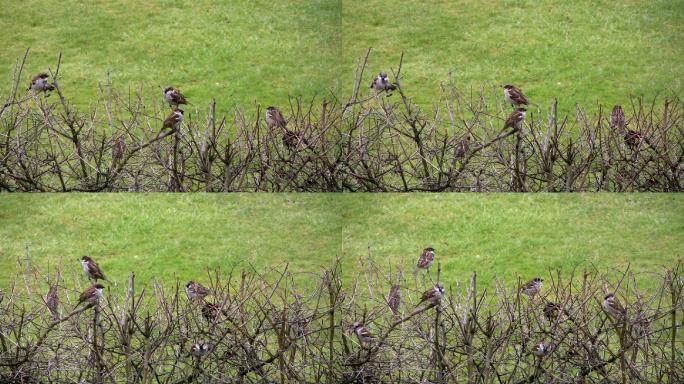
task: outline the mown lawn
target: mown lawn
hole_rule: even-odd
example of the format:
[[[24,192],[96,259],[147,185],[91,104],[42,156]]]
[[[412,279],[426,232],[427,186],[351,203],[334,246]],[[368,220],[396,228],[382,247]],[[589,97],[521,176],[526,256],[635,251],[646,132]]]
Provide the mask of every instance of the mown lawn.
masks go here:
[[[205,280],[207,268],[246,269],[251,264],[262,270],[288,262],[293,272],[319,272],[321,268],[331,266],[336,257],[342,257],[345,277],[349,280],[359,273],[360,260],[366,260],[369,243],[376,263],[385,269],[403,267],[409,274],[421,249],[428,244],[434,244],[443,270],[443,280],[451,284],[464,283],[472,271],[478,272],[480,282],[492,282],[495,277],[527,279],[535,275],[547,275],[550,268],[567,271],[597,268],[612,275],[630,263],[640,280],[647,282],[664,266],[671,266],[684,255],[684,195],[674,194],[186,194],[1,194],[0,202],[0,288],[6,289],[18,271],[16,260],[25,258],[28,249],[31,263],[44,270],[60,261],[68,273],[80,273],[79,257],[87,253],[96,259],[113,281],[122,282],[131,271],[135,271],[139,281],[146,283],[155,278],[167,281],[195,279]],[[306,282],[311,275],[300,274],[299,281]]]
[[[110,75],[116,88],[125,92],[143,87],[156,96],[161,85],[177,84],[200,109],[216,97],[220,112],[227,112],[237,105],[251,110],[256,103],[286,105],[288,96],[318,97],[350,91],[355,64],[371,46],[373,51],[363,84],[365,88],[374,72],[396,68],[401,50],[405,51],[404,86],[421,106],[436,102],[440,83],[446,81],[450,71],[458,88],[465,91],[509,83],[521,85],[531,99],[545,108],[555,96],[567,111],[577,102],[594,108],[597,102],[628,104],[628,96],[681,95],[684,85],[684,4],[681,0],[669,1],[504,1],[366,1],[294,0],[270,1],[237,0],[224,2],[202,1],[91,1],[26,0],[6,2],[0,9],[2,55],[0,59],[0,93],[8,91],[15,59],[28,47],[32,49],[22,84],[27,83],[30,75],[54,66],[58,52],[63,51],[63,89],[81,108],[91,105],[97,96],[97,85]]]

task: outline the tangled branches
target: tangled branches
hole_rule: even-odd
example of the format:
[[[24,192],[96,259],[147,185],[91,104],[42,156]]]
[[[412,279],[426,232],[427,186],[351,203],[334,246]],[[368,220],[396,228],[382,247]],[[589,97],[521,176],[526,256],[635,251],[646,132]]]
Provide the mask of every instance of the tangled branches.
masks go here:
[[[520,129],[503,127],[510,110],[499,89],[463,94],[450,80],[443,84],[441,96],[430,113],[413,104],[408,90],[402,87],[401,62],[393,77],[394,95],[361,91],[365,64],[359,68],[351,97],[344,102],[334,97],[318,101],[291,100],[288,109],[282,108],[289,125],[267,127],[264,111],[258,106],[252,116],[237,108],[232,116],[217,116],[215,102],[205,110],[188,111],[180,129],[160,130],[167,113],[158,94],[150,101],[143,93],[121,96],[108,84],[102,87],[96,105],[87,113],[80,112],[67,101],[59,84],[59,64],[52,76],[57,97],[45,98],[40,94],[16,95],[21,71],[15,74],[15,87],[0,112],[0,191],[317,191],[373,191],[681,191],[684,154],[684,103],[669,100],[653,101],[633,100],[620,126],[611,123],[610,113],[600,107],[594,116],[578,105],[573,116],[559,116],[556,101],[547,110],[529,111]]]
[[[297,286],[297,278],[285,265],[263,274],[253,270],[236,273],[210,272],[205,279],[210,293],[204,298],[188,298],[180,283],[170,287],[156,281],[141,289],[133,273],[126,283],[110,285],[98,305],[73,310],[73,292],[86,278],[45,276],[30,268],[0,299],[0,381],[9,383],[66,382],[188,383],[193,382],[232,383],[298,382],[382,383],[455,382],[482,383],[529,383],[680,382],[684,376],[681,330],[684,305],[682,263],[654,277],[646,290],[638,286],[634,274],[625,272],[613,283],[595,271],[579,275],[550,272],[540,293],[528,298],[518,284],[511,286],[502,281],[490,282],[483,288],[475,274],[465,285],[447,286],[442,300],[419,302],[420,292],[439,279],[439,270],[420,276],[387,273],[369,257],[355,281],[343,283],[340,263],[309,276],[308,286]],[[603,308],[604,295],[614,292],[626,310],[617,315]],[[41,293],[57,294],[59,305],[46,308],[48,300]],[[368,332],[358,336],[349,327],[358,322]]]

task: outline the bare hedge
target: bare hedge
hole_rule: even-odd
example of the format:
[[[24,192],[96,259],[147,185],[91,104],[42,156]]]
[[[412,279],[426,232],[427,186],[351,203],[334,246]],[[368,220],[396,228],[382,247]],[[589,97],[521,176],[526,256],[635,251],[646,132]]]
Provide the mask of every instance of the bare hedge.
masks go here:
[[[684,154],[684,104],[678,100],[656,99],[650,102],[631,98],[626,109],[626,127],[610,126],[610,111],[599,105],[592,114],[579,104],[572,115],[559,115],[557,103],[529,109],[522,129],[502,128],[511,110],[499,88],[463,92],[450,79],[443,84],[441,96],[429,112],[413,104],[409,89],[402,87],[401,62],[392,79],[397,87],[392,96],[372,94],[363,79],[368,77],[364,61],[359,67],[351,96],[342,100],[333,95],[318,101],[291,100],[280,107],[289,122],[287,129],[267,129],[260,105],[252,115],[237,108],[230,116],[217,116],[215,103],[186,112],[186,118],[179,130],[160,130],[169,110],[162,105],[162,95],[129,92],[119,93],[109,84],[101,85],[98,99],[89,111],[80,111],[69,103],[59,83],[59,65],[53,75],[55,89],[49,99],[40,94],[19,92],[23,61],[15,73],[14,87],[0,111],[0,191],[300,191],[323,192],[358,191],[382,192],[403,191],[681,191]]]
[[[521,282],[478,281],[475,274],[465,284],[447,285],[445,296],[439,303],[419,302],[421,293],[441,278],[438,264],[426,275],[405,274],[401,268],[389,271],[377,265],[369,254],[352,280],[342,272],[341,263],[307,274],[308,285],[297,285],[298,277],[283,265],[263,273],[249,268],[242,271],[211,271],[195,279],[209,288],[210,295],[201,300],[190,300],[184,290],[185,281],[171,286],[152,281],[141,288],[132,273],[127,281],[105,282],[106,290],[98,305],[74,307],[76,295],[91,283],[83,276],[57,270],[47,275],[24,262],[24,272],[0,297],[0,382],[7,383],[317,383],[321,382],[342,383],[672,383],[684,381],[684,351],[681,330],[684,325],[684,275],[681,263],[648,275],[646,287],[637,285],[644,278],[628,271],[607,276],[595,270],[578,273],[547,272],[541,292],[531,299],[520,291]],[[613,292],[626,309],[626,316],[613,317],[602,308],[603,296]],[[360,322],[375,336],[370,342],[361,342],[349,328],[354,322]],[[389,306],[388,292],[400,292],[392,301],[396,314]],[[544,343],[544,354],[534,354],[534,346]],[[204,346],[204,353],[193,352],[193,345]]]

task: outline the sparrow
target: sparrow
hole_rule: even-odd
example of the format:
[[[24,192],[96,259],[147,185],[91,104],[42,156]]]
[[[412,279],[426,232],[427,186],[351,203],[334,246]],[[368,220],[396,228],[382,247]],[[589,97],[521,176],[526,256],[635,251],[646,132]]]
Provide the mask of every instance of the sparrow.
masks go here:
[[[533,346],[531,350],[534,355],[538,357],[542,357],[546,355],[550,352],[551,347],[550,346],[547,342],[543,341]]]
[[[370,86],[370,88],[374,89],[377,93],[384,91],[390,96],[392,91],[396,89],[396,86],[390,82],[386,73],[380,72],[373,80]]]
[[[115,140],[112,146],[112,163],[114,167],[122,158],[127,148],[123,134]]]
[[[31,83],[27,89],[28,90],[41,91],[45,92],[49,91],[54,90],[54,86],[48,82],[49,75],[46,73],[40,73],[31,79]]]
[[[360,323],[358,322],[354,322],[351,327],[357,336],[358,339],[361,344],[365,344],[370,342],[373,341],[375,336],[365,327]]]
[[[624,132],[624,141],[627,146],[632,150],[640,146],[643,141],[647,144],[650,144],[646,136],[645,136],[639,132],[629,129]]]
[[[283,135],[282,140],[283,144],[290,150],[295,149],[301,144],[308,146],[308,143],[302,132],[295,132],[288,129],[284,128],[285,131]]]
[[[512,106],[528,105],[528,101],[524,94],[523,94],[522,90],[513,85],[503,85],[504,91],[504,95],[508,102],[512,104]]]
[[[432,287],[426,291],[422,294],[420,302],[417,304],[419,305],[426,301],[428,301],[434,304],[438,304],[444,296],[445,289],[441,283],[436,283],[434,287]]]
[[[58,285],[53,283],[50,287],[45,299],[45,304],[51,315],[54,320],[59,319],[58,308],[59,304],[58,289]]]
[[[620,133],[624,133],[626,125],[626,121],[623,109],[620,105],[615,105],[612,110],[610,120],[610,128]]]
[[[77,308],[81,303],[85,303],[89,306],[98,305],[99,299],[102,295],[104,287],[103,285],[98,283],[93,285],[85,290],[79,297],[79,301],[76,305]]]
[[[541,291],[543,283],[543,279],[539,278],[540,277],[536,277],[521,286],[520,291],[525,294],[532,298]]]
[[[95,280],[95,281],[100,280],[107,280],[98,264],[89,256],[83,256],[81,259],[82,268],[89,278]]]
[[[455,158],[463,158],[468,151],[470,142],[472,139],[472,137],[469,133],[466,137],[461,140],[459,144],[456,145],[455,156]]]
[[[221,306],[209,302],[205,302],[201,310],[203,316],[207,321],[212,322],[220,315],[228,316],[228,312],[220,307]]]
[[[544,315],[550,322],[556,320],[559,316],[561,312],[561,306],[553,302],[549,302],[544,306],[543,311]],[[569,313],[566,309],[563,309],[563,314],[572,320]]]
[[[398,313],[398,309],[400,305],[401,301],[401,289],[400,285],[393,285],[390,290],[390,292],[387,301],[388,306],[392,312],[395,317]]]
[[[208,352],[209,348],[208,344],[202,341],[193,344],[190,348],[189,355],[191,355],[195,357],[199,357],[204,355]]]
[[[162,130],[168,128],[176,131],[180,129],[184,116],[184,111],[178,108],[171,112],[171,113],[166,119],[163,124]]]
[[[429,246],[423,250],[417,262],[414,270],[414,274],[418,272],[419,269],[427,269],[431,266],[434,261],[435,255],[435,249],[431,246]]]
[[[189,298],[194,300],[195,299],[202,299],[209,294],[209,290],[200,284],[193,281],[189,281],[186,285],[186,292]]]
[[[515,131],[521,129],[523,120],[524,120],[526,113],[526,108],[516,108],[511,114],[508,118],[505,123],[504,128],[514,128]]]
[[[286,128],[287,123],[279,109],[273,106],[268,106],[266,113],[266,118],[267,126],[270,130],[274,127]]]
[[[174,109],[178,109],[178,106],[182,104],[188,104],[186,97],[181,93],[179,89],[169,86],[163,90],[164,97],[168,104]]]
[[[610,293],[605,296],[602,305],[604,309],[609,315],[615,319],[621,319],[625,314],[626,316],[626,311],[614,294]]]

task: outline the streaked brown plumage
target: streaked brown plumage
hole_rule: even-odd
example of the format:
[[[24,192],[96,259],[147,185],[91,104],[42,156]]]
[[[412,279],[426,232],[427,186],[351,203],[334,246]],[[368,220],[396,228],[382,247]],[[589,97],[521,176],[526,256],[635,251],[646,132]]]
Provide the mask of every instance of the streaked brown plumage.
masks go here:
[[[190,299],[202,299],[207,296],[211,292],[200,284],[193,281],[189,281],[186,285],[186,292]]]
[[[456,146],[455,155],[456,158],[461,158],[465,156],[469,149],[469,145],[472,138],[471,134],[467,134]]]
[[[286,128],[287,122],[283,116],[279,109],[273,106],[268,106],[266,113],[266,118],[267,126],[270,130],[274,127]]]
[[[166,128],[172,129],[178,131],[184,118],[184,111],[181,109],[175,109],[164,121],[162,129],[168,129]]]
[[[81,261],[82,267],[84,271],[90,279],[98,280],[107,280],[100,267],[91,257],[87,256],[82,256]]]
[[[222,309],[219,305],[209,302],[205,302],[201,310],[203,317],[208,321],[214,321],[219,315],[228,316],[228,312],[224,309]]]
[[[354,322],[351,327],[357,336],[358,339],[361,344],[365,344],[370,342],[373,341],[375,336],[365,327],[359,322]]]
[[[624,111],[620,105],[615,105],[612,110],[610,120],[610,128],[620,133],[624,133],[624,129],[626,128],[626,121]]]
[[[522,90],[513,85],[507,84],[509,85],[504,85],[504,95],[508,102],[515,106],[516,105],[527,105],[528,101],[526,97],[523,93]]]
[[[179,105],[188,104],[186,97],[181,93],[179,89],[174,87],[170,86],[165,88],[163,92],[166,101],[172,108],[177,109]]]
[[[421,299],[418,305],[426,301],[430,301],[431,303],[436,304],[440,302],[444,295],[444,286],[440,283],[436,283],[435,285],[426,291],[422,294]]]
[[[53,320],[59,319],[58,309],[59,305],[58,286],[57,284],[53,284],[49,286],[49,290],[45,298],[45,303],[46,307],[49,311]]]
[[[122,159],[125,152],[127,148],[125,140],[123,134],[114,140],[112,147],[112,166],[116,166],[118,162]]]
[[[395,317],[398,313],[398,311],[401,301],[401,285],[393,285],[390,290],[390,292],[387,301],[388,306],[392,312]]]
[[[604,309],[609,315],[617,320],[622,319],[622,317],[626,315],[626,311],[625,309],[614,294],[610,293],[605,296],[602,305]]]
[[[104,287],[102,284],[95,284],[88,288],[79,296],[79,300],[76,306],[80,305],[81,303],[85,303],[89,305],[97,305],[102,294]]]
[[[49,91],[54,90],[54,86],[48,82],[49,75],[46,73],[40,73],[31,79],[31,83],[27,89],[27,90],[42,91]]]
[[[505,123],[504,128],[513,128],[517,130],[521,129],[526,113],[526,108],[516,108],[511,114],[508,118]]]
[[[543,284],[543,279],[539,278],[540,277],[535,277],[521,286],[520,291],[525,294],[532,298],[541,291]]]
[[[419,269],[427,269],[431,266],[434,261],[435,255],[435,249],[431,246],[427,246],[422,252],[417,262],[414,270],[414,274],[418,272]]]

